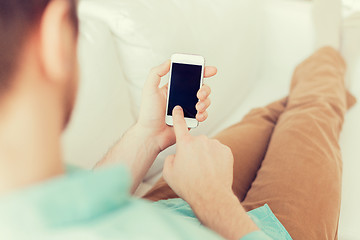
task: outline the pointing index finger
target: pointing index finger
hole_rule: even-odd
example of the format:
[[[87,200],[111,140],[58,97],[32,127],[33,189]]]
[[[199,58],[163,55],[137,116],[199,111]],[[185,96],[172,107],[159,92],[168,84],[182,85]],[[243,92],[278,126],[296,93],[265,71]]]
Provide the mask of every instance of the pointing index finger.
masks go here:
[[[173,118],[173,124],[176,137],[176,139],[177,141],[183,138],[189,134],[188,132],[188,128],[186,122],[184,118],[184,114],[182,109],[180,106],[176,106],[173,110],[172,116]]]
[[[146,81],[146,86],[149,87],[157,89],[161,80],[161,77],[165,76],[169,71],[170,69],[170,60],[168,60],[166,61],[160,65],[151,69],[147,82]]]

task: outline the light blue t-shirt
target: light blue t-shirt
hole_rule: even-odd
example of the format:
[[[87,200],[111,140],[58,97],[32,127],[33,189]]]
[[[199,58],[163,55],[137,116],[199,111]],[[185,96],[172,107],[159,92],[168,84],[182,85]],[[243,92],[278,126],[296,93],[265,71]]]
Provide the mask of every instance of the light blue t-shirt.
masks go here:
[[[47,182],[0,197],[0,238],[9,240],[16,239],[45,239],[49,240],[56,239],[104,240],[141,239],[187,239],[223,239],[219,235],[200,224],[190,207],[186,202],[180,199],[173,199],[154,203],[132,197],[128,194],[130,185],[130,175],[124,166],[119,166],[98,170],[93,172],[79,171],[47,181]],[[262,231],[253,232],[241,239],[245,240],[291,239],[290,235],[272,213],[269,207],[266,205],[247,213]]]

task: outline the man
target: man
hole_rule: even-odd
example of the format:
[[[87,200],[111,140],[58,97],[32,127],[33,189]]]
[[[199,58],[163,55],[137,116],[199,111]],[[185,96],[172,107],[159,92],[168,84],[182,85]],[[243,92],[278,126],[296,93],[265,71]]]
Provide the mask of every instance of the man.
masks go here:
[[[77,81],[76,49],[77,29],[75,0],[0,0],[0,81],[1,87],[0,112],[0,239],[239,239],[292,239],[289,234],[295,239],[334,239],[337,235],[341,181],[341,163],[340,152],[337,142],[346,109],[354,103],[354,99],[346,91],[344,85],[344,63],[337,50],[338,42],[321,42],[319,46],[329,45],[334,47],[322,48],[298,67],[295,71],[289,96],[264,108],[254,110],[239,123],[221,133],[213,140],[204,136],[192,137],[188,132],[181,108],[177,107],[173,110],[174,129],[164,123],[167,86],[159,88],[160,78],[169,71],[169,61],[151,70],[143,92],[142,104],[138,121],[97,165],[95,172],[75,172],[66,175],[61,159],[60,136],[70,117],[76,95]],[[144,197],[156,203],[130,197],[128,193],[135,190],[159,153],[176,142],[176,155],[168,157],[165,162],[162,180]],[[210,89],[204,85],[198,92],[197,118],[200,122],[206,120]],[[208,66],[205,70],[205,78],[215,75],[216,69]],[[333,19],[333,15],[329,14],[327,19]]]
[[[159,88],[160,78],[169,71],[169,61],[155,68],[151,72],[144,88],[142,105],[138,121],[109,152],[97,167],[119,163],[121,166],[92,173],[81,173],[64,176],[65,172],[61,158],[60,142],[61,134],[69,120],[76,96],[77,84],[77,70],[76,55],[77,29],[76,4],[74,0],[0,0],[0,52],[1,115],[0,126],[0,191],[1,239],[11,239],[24,238],[28,239],[51,238],[76,239],[83,235],[95,239],[131,239],[135,238],[194,239],[204,238],[217,239],[221,237],[204,227],[192,224],[176,215],[146,202],[131,198],[127,195],[129,180],[128,169],[132,177],[130,192],[134,192],[160,151],[181,140],[185,152],[196,147],[193,158],[204,159],[202,169],[198,166],[193,166],[191,172],[176,172],[189,182],[173,180],[183,198],[194,204],[197,214],[205,214],[203,223],[227,238],[238,239],[245,235],[258,229],[246,214],[231,189],[232,179],[232,155],[230,149],[214,140],[210,140],[204,137],[194,138],[189,135],[180,109],[174,110],[175,130],[164,123],[167,86]],[[211,90],[206,85],[199,89],[196,119],[203,122],[207,117],[206,110],[210,103],[208,96]],[[230,203],[224,210],[232,213],[235,217],[213,213],[218,219],[214,219],[205,207],[211,202],[215,204],[214,199],[220,204]],[[202,179],[207,173],[203,171],[206,166],[212,171],[223,169],[215,172],[213,181]],[[208,66],[205,70],[205,77],[212,77],[216,72],[216,68]],[[223,196],[228,195],[227,199],[213,197],[218,190]],[[201,189],[194,186],[196,182],[203,185]],[[236,210],[229,207],[236,204]],[[202,199],[208,194],[210,199]]]

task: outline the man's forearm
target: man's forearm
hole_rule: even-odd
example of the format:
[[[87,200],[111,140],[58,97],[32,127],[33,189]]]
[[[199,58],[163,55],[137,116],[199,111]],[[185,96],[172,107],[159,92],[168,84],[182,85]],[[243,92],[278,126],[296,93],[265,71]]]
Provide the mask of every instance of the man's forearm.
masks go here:
[[[217,194],[217,196],[205,197],[190,204],[194,211],[197,216],[203,224],[221,235],[227,239],[231,239],[238,240],[244,236],[252,232],[259,230],[255,224],[246,213],[244,209],[241,205],[237,197],[233,193],[229,192],[230,193]]]
[[[131,193],[135,192],[136,189],[146,174],[156,158],[160,151],[154,139],[136,125],[127,131],[121,139],[111,148],[103,159],[96,164],[95,168],[119,163],[124,164],[128,167],[131,172],[133,179],[133,183],[131,189]]]

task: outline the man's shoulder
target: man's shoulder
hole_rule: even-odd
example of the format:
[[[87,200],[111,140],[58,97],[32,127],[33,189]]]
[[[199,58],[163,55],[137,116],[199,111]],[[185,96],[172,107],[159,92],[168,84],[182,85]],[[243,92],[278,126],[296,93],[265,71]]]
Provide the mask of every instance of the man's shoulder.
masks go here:
[[[129,173],[125,167],[119,166],[93,171],[87,171],[76,168],[67,174],[0,199],[0,239],[77,239],[81,238],[90,239],[109,239],[113,238],[120,239],[222,239],[214,233],[188,217],[190,207],[182,200],[174,200],[155,204],[145,200],[131,197],[129,191],[131,178]],[[18,231],[20,225],[21,231]]]

